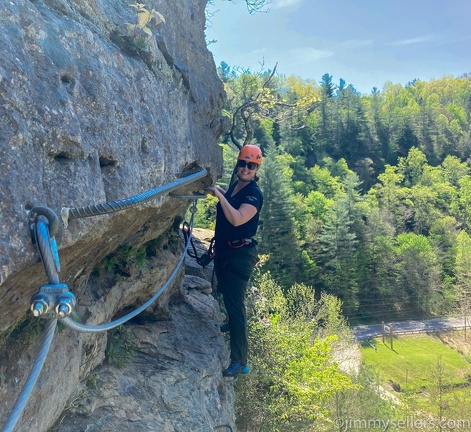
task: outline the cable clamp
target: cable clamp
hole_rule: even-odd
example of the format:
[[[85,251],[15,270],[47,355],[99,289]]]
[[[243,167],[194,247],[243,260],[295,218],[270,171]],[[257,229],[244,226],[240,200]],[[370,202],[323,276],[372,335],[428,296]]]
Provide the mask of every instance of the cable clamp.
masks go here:
[[[66,284],[54,284],[52,285],[44,285],[40,287],[39,291],[32,296],[30,309],[35,317],[50,318],[64,318],[72,313],[76,303],[76,298],[74,294],[70,292]]]

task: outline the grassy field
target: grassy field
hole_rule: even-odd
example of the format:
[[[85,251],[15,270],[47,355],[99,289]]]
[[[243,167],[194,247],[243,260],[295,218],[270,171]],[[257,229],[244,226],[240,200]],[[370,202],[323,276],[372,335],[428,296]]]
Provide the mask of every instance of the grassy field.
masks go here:
[[[471,365],[466,356],[446,344],[438,337],[427,335],[406,335],[393,338],[393,350],[388,339],[383,343],[381,338],[377,338],[371,341],[371,345],[364,343],[361,350],[363,359],[367,365],[372,366],[379,374],[380,379],[385,387],[395,391],[399,394],[410,396],[414,395],[418,397],[430,395],[439,387],[447,391],[466,388],[470,385]]]

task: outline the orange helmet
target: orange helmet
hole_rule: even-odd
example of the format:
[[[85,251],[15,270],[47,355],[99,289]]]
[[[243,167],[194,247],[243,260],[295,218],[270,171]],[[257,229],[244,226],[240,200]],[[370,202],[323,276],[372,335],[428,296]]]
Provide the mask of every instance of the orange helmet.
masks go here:
[[[261,166],[262,162],[262,154],[261,149],[257,146],[248,144],[248,145],[243,146],[239,153],[238,158],[238,160],[244,160],[247,162],[253,162]]]

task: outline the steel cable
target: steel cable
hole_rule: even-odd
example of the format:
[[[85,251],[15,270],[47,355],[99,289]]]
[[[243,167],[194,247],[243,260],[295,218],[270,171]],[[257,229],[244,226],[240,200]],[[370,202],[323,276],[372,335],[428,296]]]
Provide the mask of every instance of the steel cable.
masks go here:
[[[65,225],[67,225],[68,220],[88,217],[112,213],[131,208],[156,198],[164,193],[172,191],[181,187],[186,184],[194,181],[207,175],[207,170],[202,170],[196,173],[195,173],[154,189],[152,189],[136,196],[112,202],[77,208],[70,208],[64,207],[61,211],[61,215]]]
[[[137,205],[151,200],[162,194],[176,189],[187,183],[192,182],[206,175],[207,171],[203,170],[163,186],[124,200],[75,209],[63,208],[62,213],[64,224],[67,225],[68,220],[114,212],[137,206]],[[60,284],[59,276],[50,238],[49,223],[55,235],[58,229],[58,221],[53,211],[47,208],[37,207],[31,212],[35,219],[35,225],[33,230],[34,240],[38,248],[47,276],[49,284],[54,285]],[[43,342],[23,389],[18,398],[4,427],[1,432],[11,432],[16,425],[32,393],[51,347],[58,319],[51,319],[47,325]],[[110,323],[97,326],[91,326],[83,325],[67,318],[61,320],[67,327],[83,332],[97,332],[110,330],[126,322],[140,313],[155,302],[168,287],[175,277],[185,258],[191,239],[197,199],[199,195],[195,197],[191,219],[191,229],[182,256],[167,280],[157,293],[141,306],[132,312]]]
[[[49,322],[47,326],[43,343],[36,360],[28,377],[24,387],[13,408],[9,418],[1,432],[11,432],[18,421],[36,384],[38,378],[50,349],[56,327],[57,321],[58,320],[54,319]]]
[[[36,221],[35,230],[34,229],[35,236],[35,240],[40,253],[41,259],[43,263],[48,280],[49,284],[59,284],[60,282],[56,267],[55,261],[50,242],[48,224],[44,216],[39,216]]]
[[[57,271],[53,253],[51,247],[49,225],[51,223],[53,231],[57,232],[58,218],[51,217],[53,212],[45,212],[40,210],[48,210],[50,209],[37,207],[38,213],[35,214],[36,218],[33,231],[34,239],[39,251],[41,259],[43,263],[49,284],[59,284],[59,277]],[[38,378],[50,349],[58,319],[53,319],[48,324],[45,334],[44,340],[38,355],[21,393],[13,408],[9,418],[1,432],[8,432],[13,430],[24,409]],[[57,223],[54,223],[55,219],[57,219]]]
[[[126,315],[116,320],[100,325],[85,325],[77,322],[68,317],[61,319],[61,322],[68,327],[79,332],[94,333],[111,330],[125,323],[139,314],[153,304],[168,287],[175,277],[184,261],[190,242],[192,235],[195,212],[193,210],[190,223],[190,229],[187,241],[181,257],[167,280],[161,288],[145,303],[138,308]],[[196,200],[193,205],[194,207],[196,204]]]

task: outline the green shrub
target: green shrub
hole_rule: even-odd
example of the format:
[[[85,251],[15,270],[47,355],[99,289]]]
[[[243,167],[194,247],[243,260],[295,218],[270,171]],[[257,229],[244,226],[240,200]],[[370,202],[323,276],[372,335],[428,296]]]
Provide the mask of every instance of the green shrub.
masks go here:
[[[107,362],[119,368],[123,368],[132,358],[136,353],[138,349],[135,336],[130,329],[124,326],[119,326],[109,332],[106,353]]]

